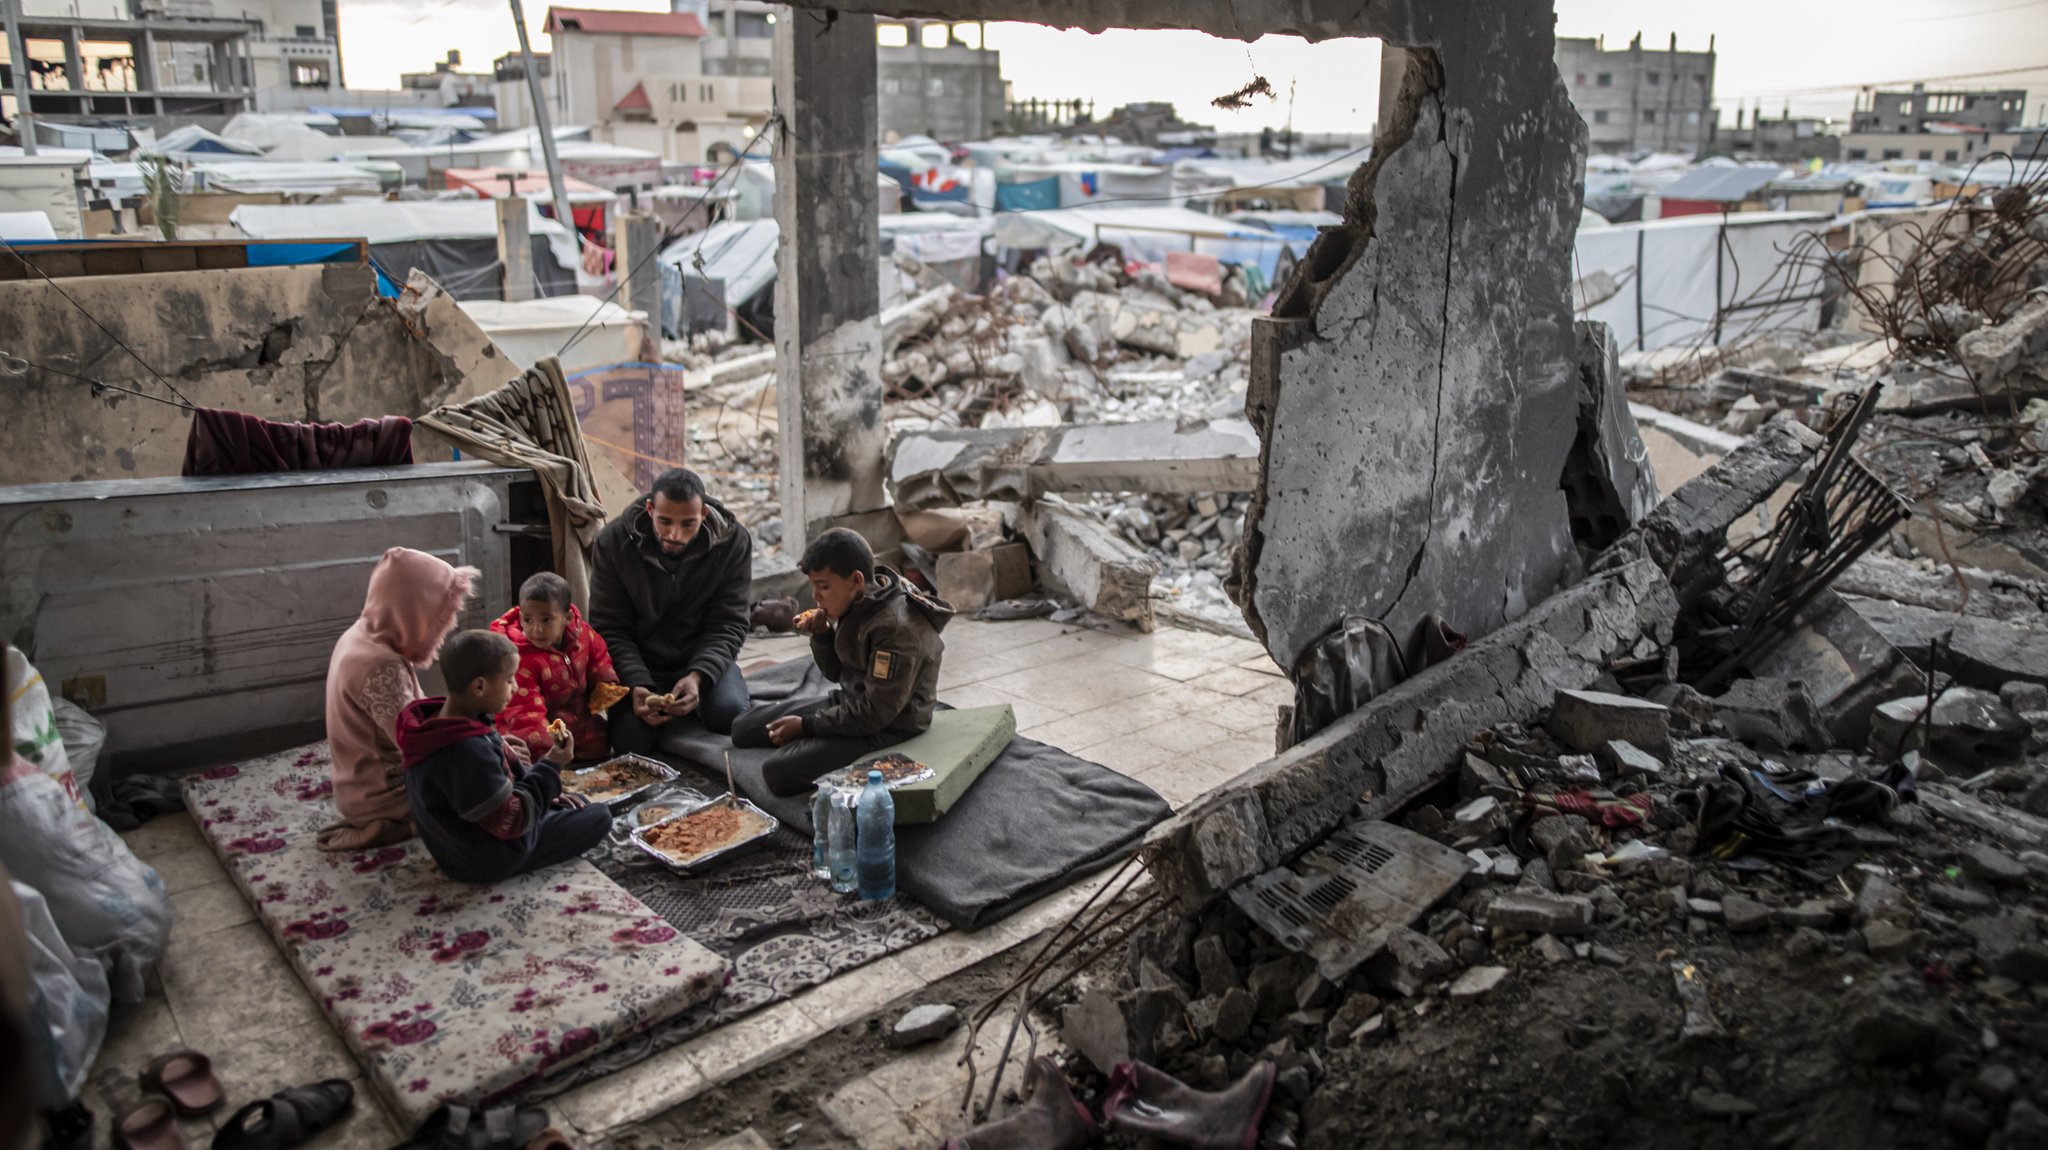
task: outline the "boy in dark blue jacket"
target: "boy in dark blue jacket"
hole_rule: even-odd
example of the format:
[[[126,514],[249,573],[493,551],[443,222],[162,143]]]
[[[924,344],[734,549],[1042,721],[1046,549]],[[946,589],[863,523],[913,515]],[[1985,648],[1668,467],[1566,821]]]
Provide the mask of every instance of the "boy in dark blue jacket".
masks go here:
[[[445,698],[423,698],[404,707],[397,721],[396,739],[405,769],[407,799],[417,831],[443,873],[458,881],[486,885],[578,856],[604,839],[610,826],[609,810],[562,791],[558,768],[573,759],[573,737],[563,730],[543,760],[528,767],[494,728],[492,716],[509,702],[516,685],[518,650],[507,637],[490,631],[464,631],[450,637],[440,649],[440,663],[450,694]]]

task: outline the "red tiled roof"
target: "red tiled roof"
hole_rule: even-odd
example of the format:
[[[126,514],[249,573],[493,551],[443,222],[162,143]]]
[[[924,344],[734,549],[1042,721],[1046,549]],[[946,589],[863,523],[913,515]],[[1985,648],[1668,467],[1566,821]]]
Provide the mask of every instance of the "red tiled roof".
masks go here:
[[[545,31],[552,36],[564,31],[609,34],[667,36],[702,38],[708,33],[696,14],[550,7]]]
[[[652,107],[650,99],[645,91],[644,82],[637,83],[632,90],[615,104],[615,110],[630,110],[651,111]]]

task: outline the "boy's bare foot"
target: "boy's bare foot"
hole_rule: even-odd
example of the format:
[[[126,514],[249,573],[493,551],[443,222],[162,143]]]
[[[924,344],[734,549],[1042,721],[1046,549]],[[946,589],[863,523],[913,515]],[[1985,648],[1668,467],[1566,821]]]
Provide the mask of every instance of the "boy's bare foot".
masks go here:
[[[1105,1123],[1111,1130],[1150,1134],[1169,1144],[1203,1150],[1253,1150],[1276,1078],[1276,1066],[1261,1060],[1233,1085],[1214,1093],[1200,1091],[1143,1062],[1123,1063],[1114,1069],[1103,1108]]]
[[[979,1126],[965,1135],[947,1140],[944,1150],[1077,1150],[1098,1140],[1101,1130],[1086,1108],[1076,1099],[1060,1067],[1049,1057],[1041,1055],[1032,1064],[1036,1084],[1030,1098],[1017,1112],[1001,1120]]]

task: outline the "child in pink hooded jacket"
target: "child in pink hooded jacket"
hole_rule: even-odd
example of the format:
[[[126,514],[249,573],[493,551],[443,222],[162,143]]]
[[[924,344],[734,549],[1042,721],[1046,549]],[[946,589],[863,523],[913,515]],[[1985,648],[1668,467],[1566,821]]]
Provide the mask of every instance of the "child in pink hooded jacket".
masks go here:
[[[416,671],[431,664],[443,639],[455,629],[462,604],[472,593],[480,572],[474,567],[455,567],[430,554],[394,547],[386,552],[371,576],[362,614],[338,641],[331,658],[326,685],[326,724],[332,759],[333,798],[342,820],[320,831],[318,842],[322,850],[353,850],[403,841],[415,835],[405,795],[404,768],[395,737],[397,717],[407,704],[424,696]]]

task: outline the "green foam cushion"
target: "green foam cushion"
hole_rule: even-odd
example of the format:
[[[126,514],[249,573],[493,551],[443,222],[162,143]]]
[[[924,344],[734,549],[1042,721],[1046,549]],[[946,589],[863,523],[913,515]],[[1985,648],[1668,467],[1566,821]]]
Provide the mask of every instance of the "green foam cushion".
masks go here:
[[[935,711],[930,728],[920,735],[857,760],[848,771],[849,779],[864,779],[867,763],[890,754],[902,754],[932,769],[932,777],[903,784],[891,790],[897,825],[932,823],[949,810],[1007,746],[1016,733],[1015,715],[1008,704],[996,706]]]

